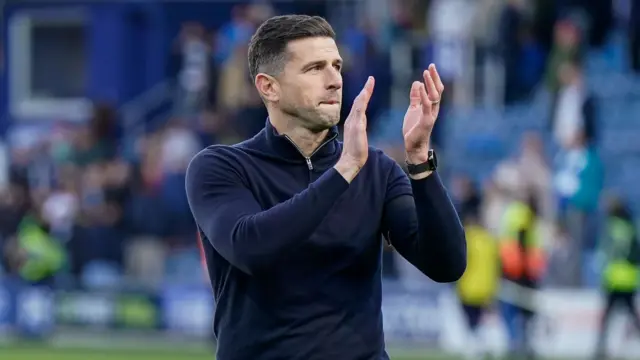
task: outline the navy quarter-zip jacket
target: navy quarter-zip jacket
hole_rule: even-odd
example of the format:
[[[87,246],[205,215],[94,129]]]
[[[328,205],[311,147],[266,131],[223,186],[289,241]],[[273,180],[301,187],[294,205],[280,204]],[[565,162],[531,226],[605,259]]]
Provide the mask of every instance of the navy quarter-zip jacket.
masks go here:
[[[305,158],[288,138],[279,135],[268,120],[266,127],[253,138],[232,146],[210,146],[194,157],[187,171],[186,189],[190,206],[203,240],[206,260],[216,303],[214,332],[218,341],[217,360],[374,360],[389,359],[385,351],[381,307],[381,256],[383,235],[403,257],[436,282],[453,282],[460,278],[466,267],[466,242],[462,226],[437,172],[421,180],[410,180],[397,163],[379,150],[371,148],[367,162],[350,185],[333,167],[341,155],[342,143],[337,140],[337,129],[332,129],[326,140],[311,157]]]

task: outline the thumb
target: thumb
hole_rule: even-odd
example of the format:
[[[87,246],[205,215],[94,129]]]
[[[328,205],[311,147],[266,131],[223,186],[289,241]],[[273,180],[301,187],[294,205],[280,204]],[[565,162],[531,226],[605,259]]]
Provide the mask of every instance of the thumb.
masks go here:
[[[421,83],[417,81],[416,81],[412,83],[412,84],[409,97],[410,101],[410,102],[409,106],[412,108],[416,108],[421,106]]]

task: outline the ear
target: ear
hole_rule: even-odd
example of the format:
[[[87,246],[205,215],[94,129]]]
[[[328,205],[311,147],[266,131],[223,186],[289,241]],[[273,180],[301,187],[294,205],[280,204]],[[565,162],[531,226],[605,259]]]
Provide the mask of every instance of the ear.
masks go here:
[[[255,79],[255,85],[261,97],[267,101],[273,102],[277,102],[280,97],[280,88],[277,80],[273,77],[267,74],[263,73],[259,73]]]

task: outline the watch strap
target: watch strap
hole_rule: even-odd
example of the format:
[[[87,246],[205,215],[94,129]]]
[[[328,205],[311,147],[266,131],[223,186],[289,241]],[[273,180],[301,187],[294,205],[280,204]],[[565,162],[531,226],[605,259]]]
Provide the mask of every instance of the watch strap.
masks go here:
[[[411,175],[415,175],[426,172],[431,171],[435,171],[437,167],[437,162],[434,150],[429,150],[428,160],[422,163],[418,164],[413,164],[406,162],[408,173]]]

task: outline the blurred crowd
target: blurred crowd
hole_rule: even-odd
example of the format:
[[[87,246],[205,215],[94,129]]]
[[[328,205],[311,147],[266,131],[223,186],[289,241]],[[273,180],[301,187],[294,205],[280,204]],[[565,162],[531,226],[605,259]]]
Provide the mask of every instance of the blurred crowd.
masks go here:
[[[0,251],[3,271],[33,282],[88,287],[156,285],[165,282],[203,282],[197,237],[184,192],[185,171],[191,157],[208,144],[230,144],[255,135],[264,125],[267,114],[247,72],[247,43],[257,25],[278,11],[266,2],[236,6],[225,25],[214,29],[196,22],[186,22],[172,44],[167,77],[172,80],[172,108],[166,120],[152,126],[132,142],[123,141],[126,132],[116,107],[96,101],[92,118],[84,125],[59,122],[35,145],[10,149],[9,183],[0,194]],[[440,123],[446,123],[449,110],[468,103],[468,69],[473,68],[473,97],[501,94],[496,106],[529,101],[538,90],[550,93],[554,99],[547,130],[554,140],[552,149],[546,148],[540,134],[527,134],[517,155],[504,160],[485,184],[458,174],[451,174],[453,195],[461,209],[472,206],[480,210],[482,226],[499,235],[505,208],[513,201],[529,201],[541,221],[545,239],[552,239],[549,282],[563,286],[584,286],[585,257],[575,255],[595,256],[598,212],[603,188],[603,164],[598,154],[597,99],[585,88],[583,60],[587,49],[601,46],[612,31],[624,31],[631,45],[627,51],[632,70],[640,74],[640,6],[638,1],[524,0],[462,0],[398,1],[372,0],[354,11],[359,15],[336,24],[341,54],[345,59],[343,103],[345,112],[367,75],[376,76],[376,93],[368,111],[370,132],[376,143],[403,164],[402,146],[397,142],[400,126],[389,114],[399,110],[393,100],[395,87],[408,90],[398,74],[406,71],[410,80],[431,62],[437,63],[448,88]],[[385,276],[396,277],[404,275],[403,264],[390,249],[384,256]],[[329,1],[312,1],[301,5],[300,12],[331,17]],[[412,59],[408,70],[395,61],[400,40]],[[495,63],[503,67],[504,86],[492,86]],[[438,147],[448,140],[440,124],[433,140]]]

